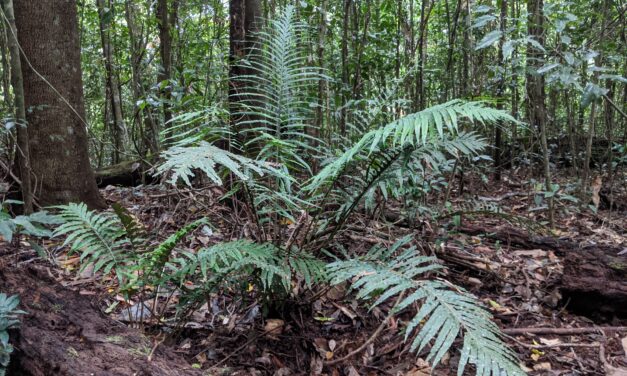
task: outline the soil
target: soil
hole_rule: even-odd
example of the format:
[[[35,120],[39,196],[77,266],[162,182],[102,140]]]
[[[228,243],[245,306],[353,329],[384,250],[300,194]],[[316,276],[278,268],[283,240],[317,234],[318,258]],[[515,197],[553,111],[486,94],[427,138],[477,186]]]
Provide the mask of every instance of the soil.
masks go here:
[[[82,296],[77,292],[63,287],[47,273],[45,268],[32,266],[18,269],[4,268],[0,269],[0,291],[9,291],[20,295],[21,309],[27,312],[23,319],[20,330],[12,333],[12,342],[17,350],[12,356],[8,375],[25,376],[55,376],[68,375],[119,376],[142,375],[149,376],[200,375],[199,371],[192,369],[185,359],[162,347],[157,348],[152,361],[147,360],[154,347],[154,342],[136,330],[115,321],[101,312],[88,297]]]

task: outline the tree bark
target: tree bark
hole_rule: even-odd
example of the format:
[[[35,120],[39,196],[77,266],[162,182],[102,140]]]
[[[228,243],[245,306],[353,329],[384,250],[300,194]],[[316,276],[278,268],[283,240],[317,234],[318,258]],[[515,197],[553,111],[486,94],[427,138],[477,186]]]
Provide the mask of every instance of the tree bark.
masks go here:
[[[157,19],[159,32],[161,64],[157,78],[161,91],[161,96],[164,120],[164,126],[165,131],[164,143],[167,148],[171,134],[166,130],[171,127],[172,113],[171,109],[172,67],[172,36],[171,31],[172,21],[169,13],[168,0],[158,0],[157,5]]]
[[[89,160],[82,78],[76,2],[63,0],[42,0],[38,1],[19,1],[15,3],[15,16],[19,40],[24,52],[22,56],[26,114],[29,130],[29,149],[34,180],[34,192],[42,206],[82,201],[92,208],[102,207],[106,204],[99,194]]]
[[[540,138],[543,155],[543,171],[545,183],[545,189],[552,192],[552,181],[549,160],[546,123],[547,118],[545,100],[545,81],[543,76],[537,73],[538,68],[542,66],[543,62],[543,51],[534,45],[528,44],[527,60],[528,70],[526,79],[527,89],[529,122],[531,126],[536,126],[540,133]],[[527,0],[528,18],[528,33],[529,37],[534,38],[542,47],[544,44],[544,23],[543,0]],[[553,198],[549,196],[549,220],[552,228],[553,224]]]
[[[141,144],[137,145],[138,153],[143,156],[147,154],[147,150],[153,157],[159,154],[159,132],[158,127],[149,105],[143,109],[137,105],[145,96],[145,88],[142,80],[143,76],[142,61],[146,45],[145,39],[142,34],[137,29],[135,14],[136,10],[134,0],[127,0],[125,4],[125,16],[128,28],[130,47],[131,71],[131,75],[133,98],[135,104],[134,113],[134,121],[137,125],[139,130],[139,138]]]
[[[499,63],[501,68],[497,90],[497,96],[499,99],[497,106],[501,110],[505,101],[506,77],[506,65],[504,61],[503,48],[506,39],[507,17],[507,11],[508,7],[507,0],[500,0],[500,27],[501,35],[498,52]],[[502,140],[502,129],[498,124],[495,129],[494,154],[493,159],[495,172],[494,176],[496,181],[501,181],[502,163],[502,151],[503,147]]]
[[[113,57],[114,53],[109,31],[110,25],[106,20],[107,14],[105,7],[105,0],[97,0],[97,5],[99,17],[99,23],[105,68],[107,85],[110,91],[110,99],[109,103],[111,110],[113,125],[110,127],[114,143],[114,147],[112,164],[118,163],[126,156],[128,141],[128,134],[123,114],[117,76],[114,67]],[[110,2],[106,5],[110,10],[112,6]]]
[[[245,141],[243,131],[238,124],[243,120],[236,117],[241,102],[247,99],[240,93],[244,88],[243,82],[238,81],[238,77],[242,75],[251,74],[250,70],[241,65],[240,61],[246,57],[254,43],[253,35],[258,29],[261,16],[261,2],[258,0],[231,0],[229,4],[230,30],[229,31],[230,40],[229,61],[229,104],[231,116],[230,122],[235,134],[236,144],[229,143],[228,147],[244,150]],[[250,152],[254,154],[254,150]],[[226,145],[221,146],[226,148]]]
[[[434,3],[434,0],[423,0],[421,6],[420,30],[417,49],[418,49],[419,60],[418,64],[416,84],[416,96],[415,111],[426,109],[426,93],[424,81],[424,75],[426,55],[428,31],[428,23]]]
[[[15,22],[13,0],[4,0],[2,4],[7,23],[6,27],[9,52],[10,56],[11,78],[14,96],[14,102],[15,118],[17,139],[16,158],[18,165],[24,213],[29,215],[33,210],[33,196],[31,180],[31,173],[28,130],[26,118],[24,91],[22,68],[20,58],[20,52],[17,39],[17,30]],[[5,95],[9,95],[5,87]]]

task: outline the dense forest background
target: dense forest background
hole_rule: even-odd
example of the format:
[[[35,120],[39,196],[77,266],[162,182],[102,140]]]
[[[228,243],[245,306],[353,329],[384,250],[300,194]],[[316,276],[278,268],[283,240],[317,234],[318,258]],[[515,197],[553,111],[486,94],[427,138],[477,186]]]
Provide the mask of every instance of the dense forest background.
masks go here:
[[[1,93],[0,171],[2,175],[0,229],[0,375],[133,374],[169,375],[222,374],[378,374],[441,375],[604,374],[617,376],[625,373],[627,301],[627,221],[627,5],[621,0],[321,0],[317,1],[231,0],[2,0],[0,39]]]

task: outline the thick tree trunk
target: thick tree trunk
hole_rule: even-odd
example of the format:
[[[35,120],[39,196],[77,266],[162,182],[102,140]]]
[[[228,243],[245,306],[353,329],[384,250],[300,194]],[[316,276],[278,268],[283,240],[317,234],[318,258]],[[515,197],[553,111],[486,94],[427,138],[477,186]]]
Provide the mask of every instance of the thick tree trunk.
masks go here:
[[[10,55],[11,76],[11,80],[13,88],[15,117],[17,139],[16,158],[19,170],[22,199],[24,203],[24,213],[28,214],[33,211],[33,194],[32,189],[28,129],[27,127],[22,69],[20,57],[20,53],[17,38],[17,29],[15,24],[13,0],[4,0],[2,6],[8,22],[6,26],[8,46]],[[5,87],[5,95],[9,95]]]
[[[29,145],[32,169],[34,177],[34,192],[42,206],[80,201],[87,203],[92,208],[105,206],[97,188],[92,169],[89,162],[87,133],[85,115],[76,2],[65,0],[41,0],[37,1],[19,1],[15,3],[15,15],[19,41],[28,60],[22,56],[26,114],[29,130]]]

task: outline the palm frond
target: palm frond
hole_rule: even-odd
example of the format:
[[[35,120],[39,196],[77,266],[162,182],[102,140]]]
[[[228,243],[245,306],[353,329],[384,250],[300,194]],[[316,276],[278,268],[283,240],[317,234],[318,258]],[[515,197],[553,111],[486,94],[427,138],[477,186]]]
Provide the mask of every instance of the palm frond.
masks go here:
[[[394,309],[397,313],[417,302],[421,302],[421,306],[417,313],[407,324],[405,331],[405,342],[413,337],[410,347],[412,351],[420,351],[430,344],[428,360],[436,366],[461,333],[464,338],[458,370],[458,375],[462,375],[468,363],[475,364],[477,375],[524,375],[515,355],[503,342],[501,333],[488,311],[483,308],[474,296],[460,289],[453,290],[449,285],[436,280],[422,279],[425,273],[441,269],[435,258],[420,256],[414,247],[399,252],[400,247],[408,241],[406,237],[387,250],[376,246],[364,258],[330,263],[328,268],[333,284],[341,283],[348,280],[352,281],[352,288],[358,291],[357,297],[363,299],[375,299],[372,307],[379,305],[391,298],[400,294],[405,296]]]

